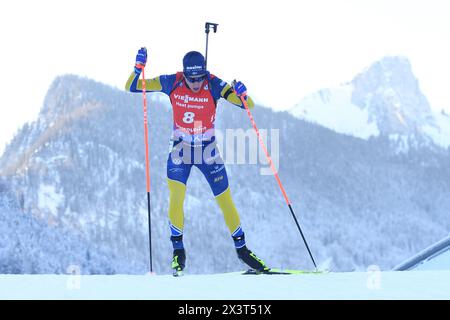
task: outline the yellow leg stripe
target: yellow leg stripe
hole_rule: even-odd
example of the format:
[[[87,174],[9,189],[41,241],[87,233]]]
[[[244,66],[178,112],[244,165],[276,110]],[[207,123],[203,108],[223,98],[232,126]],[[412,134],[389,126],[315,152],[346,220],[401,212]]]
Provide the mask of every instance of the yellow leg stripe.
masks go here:
[[[168,214],[169,218],[171,224],[180,230],[183,230],[184,222],[184,215],[183,206],[186,190],[186,185],[180,182],[175,180],[167,179],[169,190],[170,197],[169,200],[169,210]]]
[[[230,232],[233,233],[240,225],[240,220],[239,215],[232,200],[230,188],[229,187],[221,194],[215,197],[218,204],[221,209],[225,219],[226,224]]]

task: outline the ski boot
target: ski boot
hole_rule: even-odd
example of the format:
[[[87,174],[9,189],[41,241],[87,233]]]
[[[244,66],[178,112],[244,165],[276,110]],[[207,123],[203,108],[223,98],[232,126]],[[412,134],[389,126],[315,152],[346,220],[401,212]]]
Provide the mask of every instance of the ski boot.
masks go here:
[[[266,264],[244,245],[243,247],[235,249],[237,250],[237,252],[238,258],[252,269],[256,271],[256,273],[263,273],[269,271],[270,269]]]
[[[185,263],[186,259],[185,250],[183,249],[175,249],[173,253],[173,258],[171,268],[172,266],[173,272],[173,276],[177,277],[183,275],[183,271],[185,267]]]

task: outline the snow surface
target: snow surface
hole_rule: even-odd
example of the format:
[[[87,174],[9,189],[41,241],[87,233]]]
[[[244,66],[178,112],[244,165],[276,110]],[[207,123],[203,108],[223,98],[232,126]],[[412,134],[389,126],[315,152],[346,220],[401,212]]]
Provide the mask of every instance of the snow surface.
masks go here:
[[[362,272],[337,273],[301,275],[281,275],[245,276],[233,273],[210,275],[188,275],[177,278],[170,275],[81,275],[0,275],[0,299],[139,299],[172,300],[263,300],[338,299],[450,299],[450,271],[399,271],[379,272],[375,267],[372,271]]]

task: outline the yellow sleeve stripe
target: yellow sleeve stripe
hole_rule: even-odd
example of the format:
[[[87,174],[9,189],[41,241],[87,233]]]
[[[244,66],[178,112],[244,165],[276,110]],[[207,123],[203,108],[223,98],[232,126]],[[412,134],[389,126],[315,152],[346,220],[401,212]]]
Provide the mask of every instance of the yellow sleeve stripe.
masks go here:
[[[125,89],[128,91],[135,92],[135,90],[143,91],[142,90],[142,82],[139,78],[139,75],[134,72],[132,72],[129,77],[126,83]],[[146,91],[158,92],[162,90],[162,85],[161,85],[159,77],[156,77],[152,79],[146,79]],[[133,86],[137,86],[134,89]]]
[[[235,105],[243,108],[244,107],[240,98],[235,94],[234,89],[226,98],[227,101]],[[227,92],[227,91],[231,89],[231,87],[228,83],[223,89],[221,92],[221,95],[224,99]],[[254,107],[254,103],[250,96],[247,96],[247,102],[248,106],[250,109]]]
[[[161,85],[159,77],[157,77],[150,79],[146,79],[146,90],[149,91],[161,91],[162,89],[162,85]],[[138,84],[138,89],[142,89],[142,81],[139,81]]]
[[[131,91],[131,87],[136,78],[136,77],[140,77],[134,72],[132,72],[129,77],[126,83],[125,88],[126,91]]]

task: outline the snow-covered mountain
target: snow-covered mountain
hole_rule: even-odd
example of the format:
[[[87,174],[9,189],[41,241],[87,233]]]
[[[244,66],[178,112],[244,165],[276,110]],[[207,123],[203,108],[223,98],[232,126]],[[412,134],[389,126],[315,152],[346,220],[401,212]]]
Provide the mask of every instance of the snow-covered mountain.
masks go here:
[[[39,259],[54,246],[55,254],[46,256],[58,270],[66,270],[68,261],[63,254],[75,241],[78,245],[71,263],[83,266],[81,273],[108,273],[112,272],[145,273],[149,255],[143,138],[142,97],[76,76],[61,76],[56,79],[50,88],[36,122],[25,125],[6,148],[0,160],[0,172],[5,185],[18,204],[12,213],[0,205],[0,220],[9,221],[12,214],[21,221],[27,217],[49,227],[46,231],[69,232],[70,236],[43,236],[39,229],[25,223],[20,234],[10,232],[0,245],[14,248],[13,244],[20,243],[19,257],[32,259],[37,267],[32,272],[48,272],[48,268],[39,267]],[[367,266],[376,264],[382,269],[389,269],[429,245],[448,235],[450,228],[448,213],[450,206],[450,152],[441,148],[436,149],[422,146],[400,154],[392,147],[388,138],[382,135],[366,140],[339,133],[294,117],[289,112],[277,112],[256,105],[253,114],[260,129],[279,129],[279,174],[301,224],[316,261],[321,264],[329,261],[335,270],[366,270]],[[260,173],[263,164],[227,164],[230,186],[250,248],[270,265],[283,268],[312,268],[310,259],[274,178]],[[192,170],[185,202],[185,245],[187,252],[187,273],[211,273],[233,271],[245,268],[237,259],[233,244],[220,211],[204,178],[198,170]],[[168,99],[158,94],[149,94],[149,124],[150,130],[152,229],[154,269],[159,273],[169,273],[172,252],[167,218],[168,194],[166,183],[166,165],[172,117]],[[252,129],[245,110],[220,102],[216,122],[218,129]],[[110,265],[86,259],[87,248],[109,258]],[[38,245],[31,248],[24,234],[40,241]],[[31,272],[26,268],[18,268],[15,272]],[[128,262],[128,268],[123,268],[123,261]],[[268,146],[270,153],[272,144],[269,138]]]
[[[450,147],[450,116],[443,112],[439,113],[435,112],[431,109],[427,99],[421,91],[418,80],[414,76],[409,60],[403,57],[386,57],[376,62],[359,74],[349,83],[333,88],[325,89],[306,97],[290,111],[294,116],[326,127],[338,132],[365,139],[381,135],[390,137],[392,141],[414,143],[414,145],[430,142],[444,148]]]
[[[145,261],[131,263],[121,255],[117,255],[107,246],[99,245],[88,241],[70,228],[59,227],[24,211],[21,203],[18,202],[13,190],[0,178],[0,273],[4,274],[15,273],[70,273],[75,269],[83,270],[83,273],[104,273],[111,274],[129,272],[136,272],[145,268]],[[54,207],[56,203],[49,202]]]

